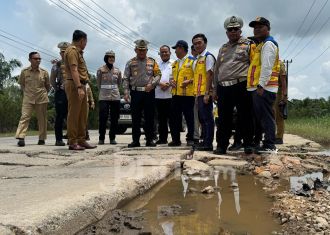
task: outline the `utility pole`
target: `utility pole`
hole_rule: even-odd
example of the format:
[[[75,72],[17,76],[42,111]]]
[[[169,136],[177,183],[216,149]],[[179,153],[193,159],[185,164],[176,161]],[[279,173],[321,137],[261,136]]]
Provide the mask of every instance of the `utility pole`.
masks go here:
[[[283,60],[283,63],[287,64],[286,65],[286,93],[288,97],[288,81],[289,67],[289,63],[292,63],[292,59],[290,60]],[[286,104],[283,111],[285,111],[283,112],[287,114],[285,115],[284,113],[283,116],[285,116],[285,120],[288,116],[288,105],[286,102]]]

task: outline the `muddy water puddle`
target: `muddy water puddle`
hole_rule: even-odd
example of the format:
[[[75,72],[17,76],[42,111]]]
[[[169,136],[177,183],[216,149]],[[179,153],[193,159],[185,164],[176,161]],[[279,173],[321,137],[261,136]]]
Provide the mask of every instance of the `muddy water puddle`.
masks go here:
[[[262,188],[264,186],[251,175],[237,175],[235,169],[226,169],[215,171],[215,175],[208,177],[195,176],[195,177],[182,175],[172,176],[153,187],[149,192],[136,198],[117,210],[109,212],[102,220],[83,231],[77,234],[128,234],[184,235],[241,234],[270,234],[274,231],[280,231],[280,224],[270,215],[269,210],[272,205],[272,199],[265,194]],[[208,186],[213,186],[208,188],[208,193],[202,193],[200,192]]]

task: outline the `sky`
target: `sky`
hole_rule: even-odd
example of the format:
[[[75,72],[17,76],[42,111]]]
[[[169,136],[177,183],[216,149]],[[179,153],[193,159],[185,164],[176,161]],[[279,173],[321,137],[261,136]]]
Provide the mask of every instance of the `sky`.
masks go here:
[[[5,55],[6,60],[18,59],[22,62],[24,67],[29,66],[28,55],[29,51],[39,51],[43,59],[40,65],[50,71],[52,58],[59,58],[59,50],[56,45],[62,41],[71,42],[72,34],[75,29],[80,29],[88,34],[88,43],[83,55],[91,73],[95,73],[98,68],[103,65],[104,52],[111,50],[116,52],[116,66],[123,71],[127,61],[134,56],[134,41],[142,38],[151,42],[148,55],[159,60],[158,51],[160,46],[165,44],[171,46],[175,45],[176,41],[181,39],[186,40],[191,46],[191,38],[198,33],[204,33],[208,39],[208,50],[217,57],[220,46],[228,41],[223,24],[226,18],[234,15],[242,18],[244,23],[242,36],[253,36],[253,30],[247,25],[258,16],[263,16],[271,22],[271,34],[279,44],[280,58],[293,61],[289,66],[289,99],[318,98],[330,96],[330,15],[330,4],[329,0],[231,0],[194,0],[184,1],[170,0],[164,1],[128,0],[1,0],[0,15],[0,52]],[[171,58],[175,59],[175,54],[173,49]],[[14,70],[14,74],[18,74],[20,70]]]

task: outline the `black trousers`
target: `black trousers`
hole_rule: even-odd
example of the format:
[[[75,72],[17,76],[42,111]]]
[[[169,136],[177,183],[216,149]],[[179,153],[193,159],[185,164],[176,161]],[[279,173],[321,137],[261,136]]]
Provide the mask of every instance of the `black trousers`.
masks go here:
[[[111,101],[105,100],[100,100],[99,103],[99,140],[105,140],[106,128],[109,115],[109,110],[110,112],[110,127],[109,136],[110,140],[115,140],[118,123],[120,108],[120,101],[118,100]]]
[[[159,140],[163,142],[166,142],[168,137],[168,125],[170,116],[171,106],[171,98],[167,99],[156,99],[156,103],[158,120],[158,126]]]
[[[55,123],[55,133],[56,141],[62,141],[63,137],[63,124],[67,117],[68,107],[68,103],[66,95],[64,90],[60,89],[56,91],[55,92],[55,108],[56,112]]]
[[[183,112],[184,117],[186,121],[188,131],[187,136],[187,141],[193,141],[194,129],[194,106],[195,98],[192,96],[178,96],[176,95],[172,97],[171,107],[170,126],[170,127],[172,139],[173,142],[180,142],[180,133],[182,125],[182,114]]]
[[[154,122],[155,100],[155,94],[154,90],[149,92],[141,91],[137,91],[131,90],[131,100],[132,122],[132,136],[133,142],[139,142],[141,134],[141,127],[142,111],[144,115],[144,120],[145,122],[144,127],[146,139],[148,141],[152,141],[154,136]]]
[[[253,99],[253,105],[256,116],[256,120],[257,124],[261,125],[262,131],[265,135],[264,134],[263,146],[266,148],[271,148],[271,149],[275,148],[275,131],[276,127],[273,108],[273,105],[276,99],[276,93],[270,92],[266,90],[265,89],[262,96],[258,95],[256,91],[252,91]]]
[[[227,149],[232,132],[233,116],[233,110],[236,105],[237,111],[237,119],[239,132],[243,139],[245,147],[251,146],[253,137],[253,112],[252,97],[250,93],[246,90],[246,81],[230,86],[226,86],[228,87],[218,85],[217,88],[218,103],[219,127],[216,134],[216,139],[218,147],[225,149]]]

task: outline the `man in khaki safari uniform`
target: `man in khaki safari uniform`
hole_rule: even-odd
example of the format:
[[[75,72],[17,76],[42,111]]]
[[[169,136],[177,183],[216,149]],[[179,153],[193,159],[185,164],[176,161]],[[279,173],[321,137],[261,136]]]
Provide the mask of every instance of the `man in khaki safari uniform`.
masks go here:
[[[86,85],[89,80],[87,67],[85,61],[83,57],[83,50],[85,49],[87,42],[87,34],[79,30],[75,30],[73,34],[73,38],[71,46],[66,49],[64,57],[66,73],[67,73],[67,79],[65,85],[65,89],[68,101],[67,131],[68,135],[69,146],[69,150],[80,150],[96,148],[97,147],[86,142],[86,129],[88,113],[87,110],[87,104]]]
[[[18,146],[22,147],[25,146],[25,138],[33,110],[35,110],[38,121],[39,137],[38,145],[44,145],[47,134],[47,105],[49,101],[48,97],[48,93],[50,86],[49,76],[47,71],[39,67],[41,60],[40,54],[37,52],[30,52],[29,55],[30,66],[22,70],[19,79],[18,83],[19,83],[23,92],[22,113],[18,126],[16,133],[16,139],[18,139]]]

